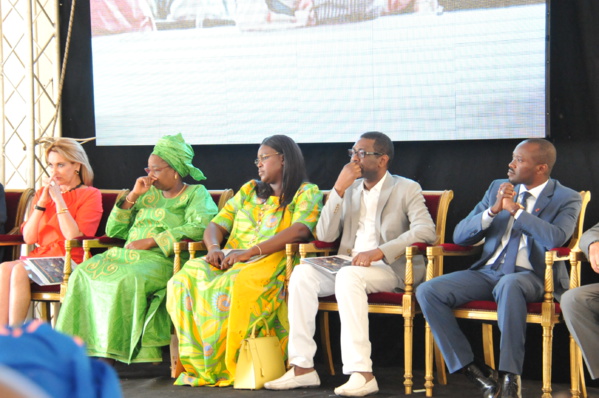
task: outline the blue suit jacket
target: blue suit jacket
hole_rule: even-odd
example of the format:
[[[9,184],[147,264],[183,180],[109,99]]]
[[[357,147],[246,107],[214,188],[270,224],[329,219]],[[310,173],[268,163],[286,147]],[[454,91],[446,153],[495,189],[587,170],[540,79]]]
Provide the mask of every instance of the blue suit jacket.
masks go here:
[[[515,221],[513,227],[528,237],[529,260],[538,276],[544,280],[545,266],[545,252],[553,248],[563,246],[571,236],[575,228],[582,201],[579,193],[569,188],[562,186],[558,181],[550,179],[536,201],[532,213],[522,212]],[[456,227],[453,238],[455,243],[462,245],[473,245],[485,238],[482,257],[472,265],[470,269],[477,269],[485,265],[495,252],[507,227],[508,222],[511,216],[507,211],[500,212],[493,220],[489,228],[483,231],[481,223],[483,213],[495,203],[496,197],[500,184],[508,180],[494,180],[482,199],[465,219],[460,222]],[[569,285],[568,273],[563,262],[556,262],[554,269],[555,295],[559,298]],[[519,185],[514,188],[519,192]]]

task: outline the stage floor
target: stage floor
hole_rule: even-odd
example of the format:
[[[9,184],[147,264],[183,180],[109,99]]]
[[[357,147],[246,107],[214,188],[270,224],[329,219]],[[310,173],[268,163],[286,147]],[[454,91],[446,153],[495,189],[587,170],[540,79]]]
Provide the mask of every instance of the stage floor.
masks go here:
[[[259,397],[276,398],[299,397],[309,398],[314,397],[334,397],[334,388],[346,382],[347,376],[340,374],[329,376],[322,365],[316,365],[322,382],[321,387],[314,389],[306,389],[277,392],[265,390],[254,391],[236,390],[231,387],[224,388],[175,386],[169,376],[169,364],[164,362],[158,365],[144,364],[135,364],[129,365],[117,364],[116,368],[122,381],[124,397],[154,398],[217,397],[223,398],[232,397]],[[403,385],[403,369],[398,367],[375,367],[375,374],[381,391],[375,397],[405,397]],[[456,397],[467,398],[480,396],[476,389],[462,375],[448,375],[448,384],[440,387],[435,380],[434,397]],[[524,379],[522,385],[522,398],[541,397],[541,381]],[[414,373],[414,398],[424,397],[424,372],[417,369]],[[553,384],[553,398],[570,398],[569,386],[565,384]],[[599,388],[588,388],[588,397],[593,398],[599,398]],[[553,371],[561,371],[560,364]],[[335,370],[341,372],[340,365]]]

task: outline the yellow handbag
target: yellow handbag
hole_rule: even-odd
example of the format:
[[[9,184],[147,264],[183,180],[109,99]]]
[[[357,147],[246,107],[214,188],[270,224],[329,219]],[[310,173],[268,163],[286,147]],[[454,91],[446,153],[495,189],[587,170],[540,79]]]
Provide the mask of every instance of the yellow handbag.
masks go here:
[[[275,336],[271,336],[269,328],[264,318],[261,318],[253,323],[250,336],[242,341],[238,359],[234,384],[234,389],[261,389],[267,381],[271,381],[280,377],[285,373],[285,365],[279,339]],[[259,322],[263,322],[265,326],[265,337],[256,337],[256,326]]]

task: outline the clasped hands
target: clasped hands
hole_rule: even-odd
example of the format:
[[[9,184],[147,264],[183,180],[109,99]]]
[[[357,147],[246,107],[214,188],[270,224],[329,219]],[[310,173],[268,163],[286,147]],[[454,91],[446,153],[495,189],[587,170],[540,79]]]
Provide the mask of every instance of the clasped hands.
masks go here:
[[[500,185],[496,197],[496,201],[491,208],[491,212],[496,215],[497,214],[504,210],[508,211],[513,217],[521,207],[521,205],[515,202],[514,199],[516,193],[512,184],[508,182],[505,182]]]
[[[232,267],[235,263],[248,261],[252,256],[251,252],[251,248],[247,250],[237,250],[233,251],[226,256],[221,249],[216,247],[210,249],[205,257],[206,261],[213,266],[222,270],[226,270]]]
[[[42,193],[39,198],[37,204],[38,206],[45,207],[51,202],[60,204],[64,204],[64,201],[60,202],[62,199],[62,195],[61,191],[60,186],[55,177],[56,176],[52,176],[43,178],[42,183]]]

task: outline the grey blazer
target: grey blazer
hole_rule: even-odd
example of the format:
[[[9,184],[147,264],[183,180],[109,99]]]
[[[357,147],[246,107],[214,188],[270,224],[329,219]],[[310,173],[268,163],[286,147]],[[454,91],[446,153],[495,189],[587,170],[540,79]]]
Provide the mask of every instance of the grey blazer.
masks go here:
[[[384,262],[392,267],[400,281],[400,288],[405,288],[405,248],[415,242],[434,243],[436,236],[434,223],[426,206],[420,185],[416,182],[409,179],[387,173],[381,190],[376,213],[376,230],[379,248],[384,254]],[[316,235],[319,240],[331,242],[337,240],[341,236],[339,254],[351,255],[355,242],[360,212],[362,179],[358,179],[346,191],[342,199],[333,188],[322,211],[316,229]],[[425,262],[423,256],[415,256],[414,261],[414,287],[425,280]]]
[[[579,246],[581,250],[585,255],[588,259],[589,253],[589,246],[594,242],[599,240],[599,223],[582,234]]]

